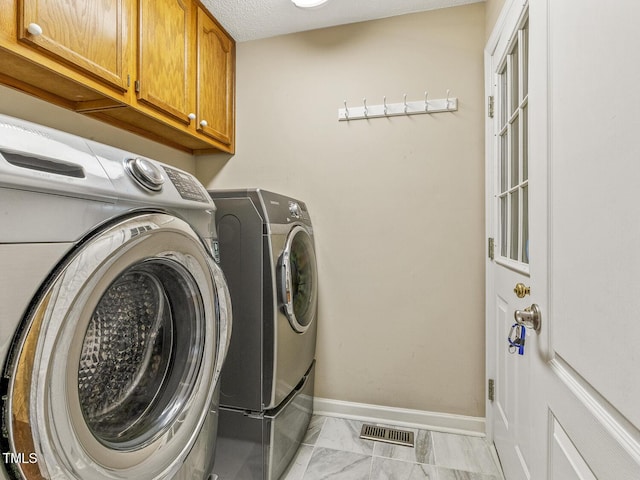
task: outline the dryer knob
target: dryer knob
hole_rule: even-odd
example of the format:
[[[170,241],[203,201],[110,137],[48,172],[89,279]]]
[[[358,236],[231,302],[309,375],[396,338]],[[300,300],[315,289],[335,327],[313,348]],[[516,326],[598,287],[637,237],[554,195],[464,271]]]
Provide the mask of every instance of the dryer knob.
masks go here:
[[[149,190],[156,191],[160,191],[165,181],[165,178],[161,168],[149,160],[140,157],[128,159],[126,162],[126,170],[140,185]]]
[[[299,204],[295,202],[290,202],[289,206],[289,210],[291,214],[294,218],[300,218],[301,214],[301,210]]]

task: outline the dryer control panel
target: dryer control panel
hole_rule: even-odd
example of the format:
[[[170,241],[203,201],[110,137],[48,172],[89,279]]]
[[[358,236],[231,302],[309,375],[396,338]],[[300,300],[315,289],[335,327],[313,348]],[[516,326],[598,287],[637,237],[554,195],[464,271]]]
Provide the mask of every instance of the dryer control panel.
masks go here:
[[[264,190],[260,190],[260,195],[262,199],[267,217],[266,222],[272,224],[286,224],[296,222],[302,222],[310,225],[310,219],[306,204],[302,201],[287,197]]]
[[[301,217],[301,210],[300,206],[297,202],[291,201],[289,203],[289,211],[292,217],[296,218],[296,219]]]

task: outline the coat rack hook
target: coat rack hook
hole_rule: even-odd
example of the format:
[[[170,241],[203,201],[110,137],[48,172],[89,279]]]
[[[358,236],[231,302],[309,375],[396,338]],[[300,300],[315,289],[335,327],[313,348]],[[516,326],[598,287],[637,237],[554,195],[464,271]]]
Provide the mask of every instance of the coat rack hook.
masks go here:
[[[449,102],[450,91],[451,90],[447,89],[446,94],[446,109],[449,109],[449,105],[450,101]]]
[[[424,104],[425,112],[428,112],[428,93],[426,90],[424,96],[424,100],[425,106]]]
[[[366,102],[366,97],[363,98],[364,112],[364,116],[367,117],[368,117],[368,110]]]
[[[347,106],[347,102],[348,101],[344,100],[345,115],[346,119],[349,120],[349,110]]]
[[[406,92],[403,96],[404,109],[404,113],[407,114],[408,110],[407,100],[407,96]]]

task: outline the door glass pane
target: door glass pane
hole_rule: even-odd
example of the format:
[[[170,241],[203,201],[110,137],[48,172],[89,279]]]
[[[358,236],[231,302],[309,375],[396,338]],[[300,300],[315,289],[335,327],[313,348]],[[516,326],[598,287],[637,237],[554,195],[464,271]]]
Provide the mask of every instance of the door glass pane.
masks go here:
[[[519,137],[519,117],[516,117],[512,124],[510,128],[511,142],[510,155],[511,153],[511,160],[510,164],[511,168],[511,179],[510,186],[514,187],[519,184],[519,175],[520,157],[519,153],[520,148]]]
[[[507,254],[507,227],[508,223],[507,210],[507,196],[503,195],[500,199],[500,211],[501,239],[500,243],[501,247],[501,256],[506,258]]]
[[[511,211],[510,232],[510,258],[513,260],[518,260],[519,248],[518,239],[519,241],[519,190],[517,190],[510,194],[510,207]]]
[[[522,222],[522,248],[521,257],[523,263],[529,263],[529,226],[528,203],[528,186],[524,186],[522,190],[522,213],[523,217]]]
[[[509,115],[507,109],[508,105],[507,101],[508,97],[507,78],[506,67],[499,76],[499,93],[498,98],[499,106],[499,123],[500,129],[506,125],[508,121]]]
[[[522,112],[522,159],[523,181],[528,180],[528,104],[523,107]]]
[[[511,76],[510,84],[511,102],[510,109],[509,113],[512,114],[516,111],[520,102],[519,95],[519,64],[518,45],[517,42],[510,56],[511,64],[510,72]]]
[[[522,33],[522,57],[521,61],[522,67],[522,98],[524,99],[528,94],[528,63],[529,51],[528,30],[529,24],[528,19],[523,28]]]
[[[500,147],[500,193],[505,192],[508,188],[508,181],[507,177],[508,167],[508,147],[507,130],[501,135],[499,149]]]

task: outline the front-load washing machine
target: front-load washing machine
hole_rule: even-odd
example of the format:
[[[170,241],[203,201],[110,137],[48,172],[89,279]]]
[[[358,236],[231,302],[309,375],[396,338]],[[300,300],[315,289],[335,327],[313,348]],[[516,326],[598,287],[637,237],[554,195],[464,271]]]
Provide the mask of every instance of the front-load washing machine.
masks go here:
[[[0,356],[4,365],[1,383],[2,421],[0,479],[57,479],[61,480],[156,479],[201,480],[211,476],[216,435],[218,381],[231,330],[231,304],[225,278],[216,261],[215,206],[206,191],[190,174],[130,153],[7,116],[0,116]]]
[[[318,283],[313,228],[305,202],[264,190],[215,190],[210,192],[217,206],[216,219],[220,242],[221,265],[228,281],[234,312],[234,333],[221,379],[220,424],[214,471],[223,480],[277,480],[285,470],[296,452],[306,432],[313,410],[314,359],[316,343]]]

